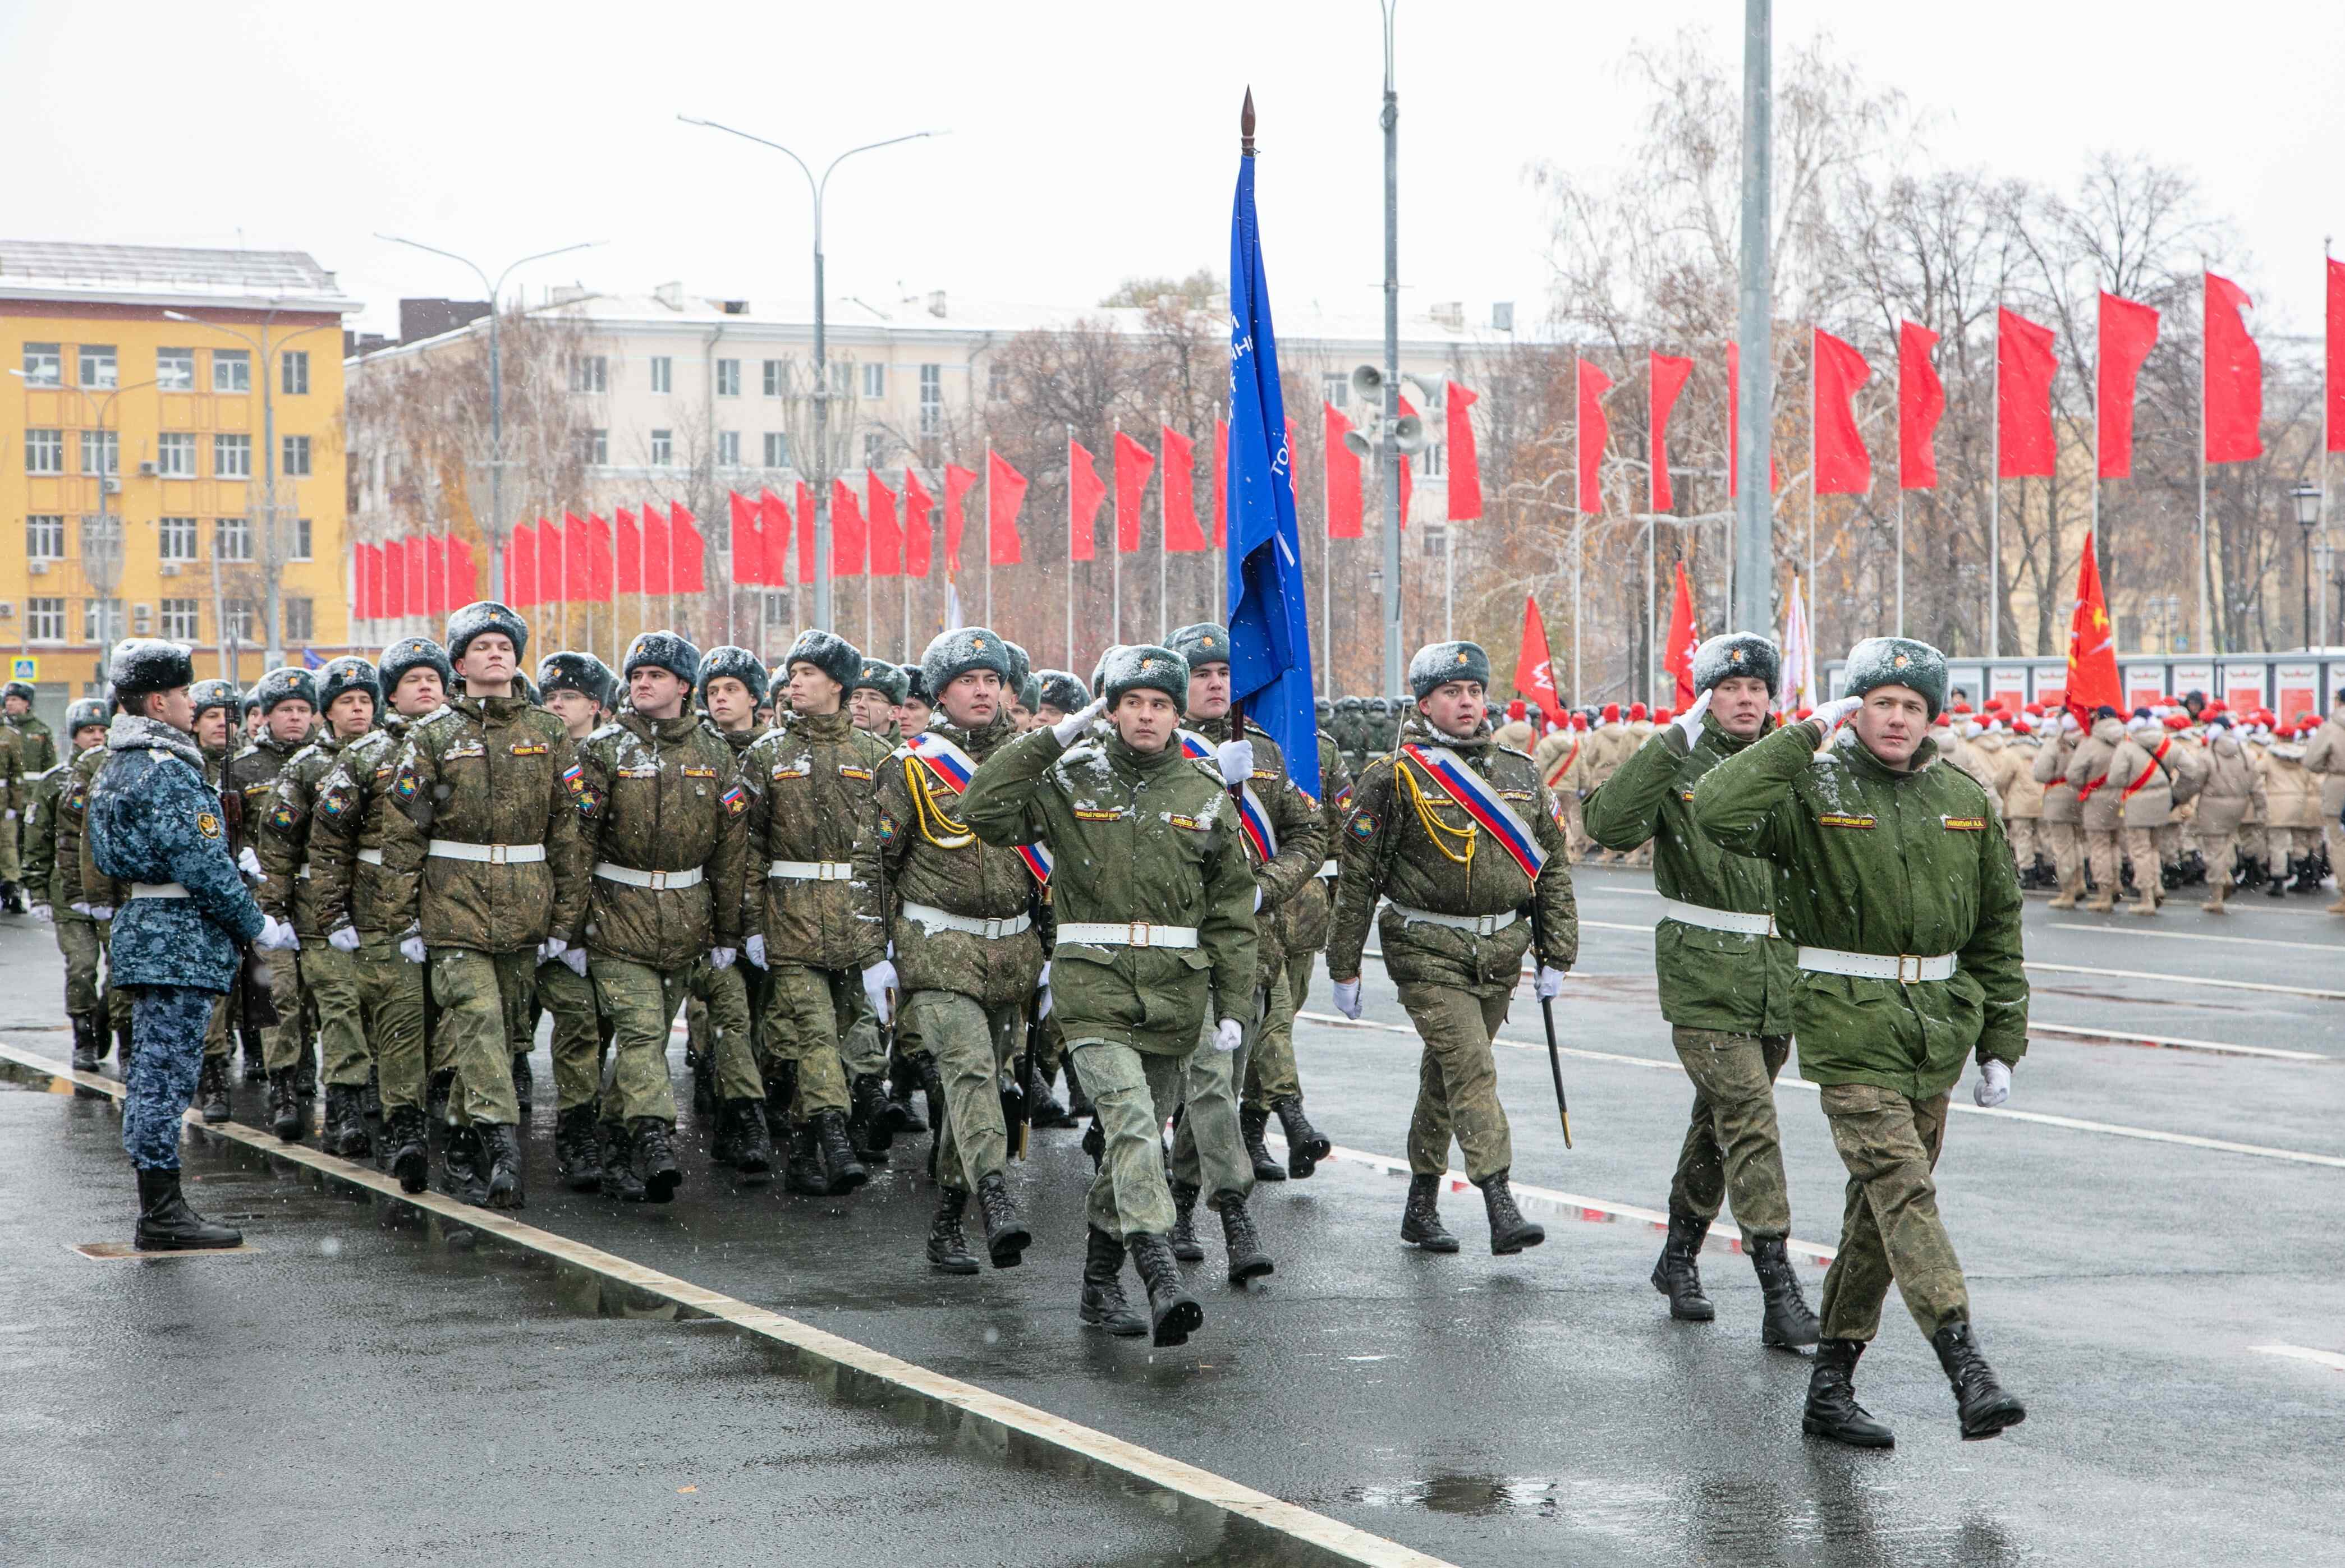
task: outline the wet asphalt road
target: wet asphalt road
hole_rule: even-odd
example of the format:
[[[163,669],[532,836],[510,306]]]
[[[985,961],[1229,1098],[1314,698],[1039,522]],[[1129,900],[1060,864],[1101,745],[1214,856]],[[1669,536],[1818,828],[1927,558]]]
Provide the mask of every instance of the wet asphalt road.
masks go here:
[[[2345,1373],[2257,1347],[2345,1351],[2345,1276],[2333,1230],[2345,1169],[2277,1155],[2345,1158],[2345,1012],[2331,999],[2209,986],[2208,979],[2345,990],[2345,925],[2299,897],[2219,920],[2178,899],[2159,921],[2028,910],[2030,958],[2096,972],[2038,971],[2037,1020],[2319,1053],[2305,1062],[2037,1038],[2010,1107],[2112,1130],[1959,1113],[1942,1167],[1942,1201],[1968,1275],[1981,1341],[2031,1419],[1995,1443],[1960,1444],[1935,1360],[1893,1296],[1859,1390],[1901,1440],[1889,1456],[1822,1449],[1797,1433],[1804,1363],[1756,1343],[1757,1289],[1742,1259],[1714,1245],[1704,1263],[1720,1322],[1675,1326],[1645,1280],[1659,1238],[1647,1225],[1544,1208],[1546,1247],[1495,1259],[1471,1189],[1444,1203],[1467,1251],[1441,1259],[1397,1245],[1401,1180],[1353,1162],[1262,1191],[1256,1208],[1278,1274],[1243,1295],[1220,1282],[1218,1237],[1194,1274],[1208,1320],[1188,1347],[1161,1352],[1084,1332],[1074,1316],[1087,1165],[1070,1133],[1045,1133],[1015,1180],[1039,1239],[1024,1269],[952,1281],[929,1275],[919,1254],[931,1198],[914,1148],[855,1199],[809,1201],[711,1179],[700,1128],[685,1130],[687,1184],[672,1208],[624,1209],[553,1188],[549,1106],[533,1126],[530,1221],[1181,1459],[1457,1563],[2010,1563],[2330,1562]],[[234,1150],[188,1155],[263,1249],[250,1257],[97,1264],[64,1245],[126,1234],[130,1209],[112,1107],[25,1091],[0,1093],[0,1218],[17,1352],[0,1373],[14,1433],[0,1476],[59,1503],[0,1525],[0,1558],[96,1562],[117,1528],[218,1528],[217,1561],[293,1561],[356,1518],[356,1538],[462,1561],[616,1558],[653,1530],[665,1547],[741,1549],[784,1536],[831,1563],[1248,1561],[1261,1537],[1121,1478],[1007,1459],[933,1405],[839,1398],[714,1323],[620,1319],[592,1280],[492,1247],[451,1249],[439,1229]],[[1660,1208],[1688,1099],[1652,999],[1650,882],[1636,872],[1582,869],[1583,958],[1559,1012],[1568,1046],[1633,1061],[1567,1057],[1577,1149],[1562,1148],[1542,1050],[1500,1050],[1519,1181],[1607,1202]],[[1417,1053],[1405,1032],[1306,1022],[1298,1042],[1314,1117],[1347,1148],[1401,1156]],[[1798,1239],[1835,1241],[1842,1177],[1811,1090],[1779,1091]],[[62,1057],[47,934],[0,922],[0,965],[40,981],[0,996],[0,1037]],[[142,1409],[189,1440],[156,1455],[137,1434]],[[1373,964],[1367,1024],[1405,1022]],[[1526,991],[1503,1037],[1536,1046],[1540,1027]],[[2259,1147],[2254,1155],[2152,1140],[2174,1133]],[[171,1494],[142,1499],[136,1478],[159,1464]]]

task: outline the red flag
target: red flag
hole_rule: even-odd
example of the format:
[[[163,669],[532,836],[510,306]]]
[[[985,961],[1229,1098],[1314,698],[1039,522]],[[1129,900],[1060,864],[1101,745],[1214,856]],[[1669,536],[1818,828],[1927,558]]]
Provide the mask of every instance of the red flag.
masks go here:
[[[428,614],[435,617],[443,616],[449,609],[446,540],[444,536],[431,535],[424,541],[426,553],[426,586],[425,600]]]
[[[563,528],[564,540],[562,556],[563,563],[563,578],[564,601],[573,602],[590,601],[597,597],[594,592],[590,535],[586,522],[575,514],[565,511]]]
[[[1600,485],[1600,460],[1609,439],[1609,421],[1599,400],[1613,384],[1598,368],[1584,359],[1577,360],[1577,384],[1576,447],[1578,479],[1577,509],[1583,513],[1600,513],[1602,510]]]
[[[644,590],[647,595],[663,596],[675,592],[672,536],[666,511],[656,503],[645,506],[641,514],[644,557],[643,575]]]
[[[987,511],[990,562],[994,565],[1018,564],[1021,560],[1021,542],[1016,521],[1029,481],[997,451],[988,450]]]
[[[873,576],[895,576],[902,573],[902,541],[896,493],[881,481],[875,471],[867,468],[867,491],[870,570]]]
[[[516,608],[533,607],[538,602],[534,579],[534,529],[525,521],[515,527],[503,550],[507,601]]]
[[[1445,407],[1446,441],[1447,448],[1447,520],[1453,521],[1480,519],[1483,505],[1478,470],[1478,453],[1469,410],[1479,397],[1454,381],[1446,382]]]
[[[843,479],[834,479],[830,510],[832,536],[831,574],[834,579],[863,575],[866,564],[867,544],[865,523],[855,494]]]
[[[670,592],[681,594],[706,592],[705,568],[705,540],[695,515],[682,501],[671,504],[671,577]]]
[[[563,543],[561,525],[542,516],[537,522],[534,552],[536,566],[536,592],[539,604],[551,604],[564,602],[566,585],[563,579]]]
[[[2345,452],[2345,262],[2326,259],[2326,355],[2325,363],[2326,450]]]
[[[463,539],[452,536],[447,541],[447,577],[452,605],[472,603],[478,597],[476,564],[471,544]]]
[[[1663,668],[1676,677],[1674,706],[1682,711],[1695,700],[1691,657],[1700,640],[1695,622],[1691,596],[1682,559],[1676,563],[1671,613]]]
[[[1166,426],[1160,428],[1162,454],[1162,472],[1160,481],[1164,538],[1161,544],[1169,552],[1203,551],[1206,542],[1195,513],[1193,491],[1193,441]],[[1216,506],[1220,504],[1217,487]]]
[[[1939,334],[1909,321],[1900,321],[1898,374],[1900,483],[1901,489],[1933,489],[1938,481],[1934,435],[1946,405],[1943,384],[1931,359],[1931,351],[1939,340]]]
[[[791,567],[792,519],[788,504],[767,487],[761,487],[756,505],[766,552],[760,579],[766,586],[787,586],[793,581]]]
[[[353,620],[371,620],[373,613],[371,605],[371,547],[362,542],[355,542],[352,549],[350,615]]]
[[[611,600],[614,595],[614,566],[613,536],[610,524],[597,513],[589,513],[587,532],[588,552],[587,561],[591,589],[590,597],[598,601]]]
[[[1112,444],[1113,464],[1114,517],[1118,552],[1132,552],[1141,549],[1143,528],[1143,495],[1148,481],[1157,460],[1132,437],[1119,430],[1115,432]]]
[[[944,526],[946,556],[949,575],[957,577],[961,566],[961,543],[965,527],[964,500],[967,494],[978,482],[979,475],[973,470],[957,464],[949,463],[945,470]]]
[[[2104,290],[2098,296],[2096,409],[2098,477],[2105,479],[2129,477],[2133,454],[2134,408],[2138,371],[2158,336],[2159,312],[2153,308],[2116,297]]]
[[[1324,452],[1327,538],[1335,539],[1362,538],[1364,516],[1361,458],[1345,444],[1344,437],[1354,429],[1352,422],[1332,404],[1323,403]]]
[[[616,527],[616,591],[622,593],[639,593],[645,592],[644,557],[642,534],[634,512],[627,508],[617,508],[614,513]]]
[[[2205,460],[2210,463],[2250,460],[2262,455],[2260,423],[2262,409],[2262,369],[2259,352],[2240,315],[2252,302],[2237,284],[2209,272],[2204,274],[2204,367]]]
[[[444,604],[435,609],[431,601],[427,543],[423,538],[409,538],[404,544],[407,598],[410,614],[428,616],[443,612]]]
[[[1228,473],[1228,427],[1226,420],[1217,418],[1215,428],[1215,461],[1212,511],[1213,542],[1217,549],[1225,546]]]
[[[1851,344],[1820,329],[1812,331],[1812,375],[1814,379],[1812,484],[1815,494],[1861,494],[1869,491],[1872,481],[1871,463],[1853,410],[1853,395],[1872,379],[1869,365]]]
[[[934,508],[934,500],[921,483],[916,471],[908,466],[905,470],[904,489],[906,521],[905,547],[905,568],[907,575],[926,580],[931,570],[931,517]]]
[[[802,480],[796,483],[794,498],[798,536],[797,564],[797,582],[803,584],[813,585],[817,575],[816,536],[816,501],[812,491]]]
[[[764,582],[766,555],[762,516],[757,503],[740,495],[737,491],[728,491],[727,497],[733,580],[737,586],[761,586]]]
[[[2086,535],[2078,570],[2077,594],[2068,650],[2065,700],[2067,707],[2088,730],[2097,706],[2123,707],[2123,694],[2116,659],[2113,631],[2106,609],[2092,531]]]
[[[1071,436],[1068,441],[1070,560],[1088,561],[1095,558],[1095,517],[1106,496],[1108,487],[1099,477],[1092,453]]]
[[[1513,683],[1515,691],[1529,694],[1550,722],[1559,725],[1568,723],[1554,682],[1548,642],[1536,598],[1527,593],[1523,629]]]
[[[1729,497],[1739,494],[1739,344],[1729,342],[1725,350],[1728,377],[1728,415]],[[1780,491],[1782,481],[1779,456],[1770,443],[1770,494]]]
[[[380,616],[386,619],[398,619],[407,615],[403,551],[400,541],[392,541],[377,547],[381,580],[378,601]]]
[[[1999,459],[1997,478],[2053,475],[2056,453],[2051,410],[2051,389],[2057,365],[2053,331],[1999,306],[1997,314],[1996,369]]]
[[[1674,497],[1668,460],[1665,431],[1674,406],[1691,373],[1694,362],[1690,359],[1652,352],[1650,360],[1649,431],[1650,509],[1659,513],[1674,510]]]

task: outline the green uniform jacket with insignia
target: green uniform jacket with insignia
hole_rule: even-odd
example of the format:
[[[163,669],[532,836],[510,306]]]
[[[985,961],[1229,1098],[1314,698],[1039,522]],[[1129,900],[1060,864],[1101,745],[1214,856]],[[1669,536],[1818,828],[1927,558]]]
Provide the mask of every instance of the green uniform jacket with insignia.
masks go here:
[[[642,872],[705,871],[702,879],[689,887],[644,888],[598,874],[592,876],[586,945],[590,951],[669,972],[687,968],[715,946],[738,947],[745,880],[746,792],[737,785],[736,754],[721,733],[689,711],[674,719],[652,720],[628,709],[580,742],[566,782],[583,824],[589,861]]]
[[[53,905],[54,914],[65,914],[69,906],[56,896],[62,890],[64,865],[57,854],[60,805],[71,777],[70,764],[57,764],[35,776],[30,784],[24,818],[22,872],[28,902]]]
[[[236,796],[229,814],[228,845],[232,858],[246,846],[257,846],[259,826],[267,815],[279,774],[307,742],[283,744],[264,729],[260,738],[236,751],[225,766],[220,786],[224,794]]]
[[[774,861],[852,865],[875,827],[877,780],[889,750],[878,737],[857,729],[845,709],[827,715],[797,715],[757,739],[742,756],[739,782],[749,796],[746,816],[749,892],[745,901],[744,936],[762,935],[769,964],[792,964],[835,971],[859,970],[885,957],[886,930],[876,906],[848,879],[782,878],[769,875]]]
[[[30,779],[47,768],[31,766],[24,736],[13,726],[0,725],[0,808],[19,814],[19,821],[27,802],[27,787]]]
[[[5,721],[5,726],[16,733],[22,742],[22,766],[28,776],[46,772],[56,766],[60,759],[53,731],[45,722],[33,713],[18,716],[7,716]]]
[[[1292,783],[1281,748],[1264,731],[1249,721],[1245,733],[1255,752],[1252,787],[1269,816],[1278,849],[1268,864],[1254,864],[1255,878],[1261,892],[1261,907],[1256,913],[1258,983],[1266,986],[1285,963],[1284,914],[1298,899],[1317,888],[1317,874],[1327,857],[1329,839],[1319,803]],[[1225,715],[1194,722],[1188,727],[1218,745],[1228,738],[1229,722]],[[1241,832],[1252,862],[1252,842]]]
[[[1527,909],[1535,888],[1518,863],[1486,835],[1433,778],[1396,751],[1372,760],[1359,777],[1341,842],[1342,868],[1327,951],[1328,975],[1346,979],[1359,976],[1367,930],[1380,898],[1431,913],[1477,917]],[[1530,828],[1547,857],[1536,887],[1547,943],[1539,962],[1567,971],[1577,957],[1577,916],[1564,837],[1529,755],[1497,745],[1487,733],[1461,742],[1440,733],[1412,714],[1400,731],[1398,744],[1445,746],[1491,784]],[[1488,936],[1423,922],[1406,923],[1397,908],[1387,908],[1377,924],[1385,966],[1395,981],[1445,985],[1490,996],[1513,989],[1532,938],[1530,923],[1521,919]],[[1445,829],[1438,843],[1419,814],[1419,804]]]
[[[310,839],[319,793],[336,767],[343,744],[329,729],[321,728],[313,741],[288,759],[259,816],[249,824],[252,840],[266,877],[254,895],[264,914],[292,924],[299,937],[321,940],[329,927],[323,925],[313,875],[301,875],[310,865]]]
[[[1627,851],[1652,840],[1655,887],[1666,898],[1723,911],[1765,915],[1773,913],[1772,869],[1766,861],[1725,852],[1693,823],[1691,806],[1698,781],[1719,763],[1756,743],[1734,736],[1705,714],[1700,741],[1689,750],[1681,730],[1670,723],[1638,749],[1584,804],[1584,829],[1591,839],[1606,848]],[[1781,938],[1711,929],[1664,917],[1656,926],[1654,942],[1660,1005],[1665,1019],[1680,1027],[1780,1037],[1792,1033],[1792,998],[1798,976],[1794,947]]]
[[[573,762],[573,744],[558,716],[519,697],[482,698],[462,695],[411,726],[391,787],[396,800],[430,838],[476,845],[543,845],[543,860],[483,862],[427,854],[419,885],[419,918],[426,946],[460,947],[491,954],[526,951],[552,937],[579,943],[588,895],[586,856],[578,818],[563,776]]]
[[[1004,745],[980,768],[963,801],[969,827],[996,846],[1043,842],[1053,858],[1051,905],[1058,936],[1052,956],[1053,1016],[1069,1043],[1098,1038],[1158,1055],[1185,1055],[1195,1049],[1211,988],[1229,1012],[1254,996],[1258,956],[1253,906],[1256,885],[1232,802],[1215,773],[1183,757],[1176,741],[1157,754],[1139,754],[1110,730],[1063,749],[1048,728],[1033,731]],[[1138,922],[1197,929],[1197,947],[1099,946],[1066,940],[1069,924]]]
[[[117,908],[128,895],[129,887],[108,877],[96,866],[86,831],[86,807],[96,778],[110,761],[114,753],[102,744],[76,757],[59,802],[56,885],[66,908],[76,903],[91,908]]]
[[[340,748],[334,768],[320,787],[310,828],[309,851],[318,922],[327,933],[347,926],[360,932],[404,936],[415,923],[417,891],[425,853],[425,835],[397,804],[392,785],[411,722],[391,713],[381,727]]]
[[[1343,821],[1351,804],[1354,787],[1350,768],[1334,737],[1323,729],[1317,733],[1322,794],[1318,805],[1322,827],[1322,865],[1296,895],[1279,906],[1275,917],[1277,942],[1287,956],[1318,951],[1326,946],[1338,877],[1326,873],[1326,867],[1337,863]]]
[[[1951,979],[1912,983],[1802,971],[1798,977],[1793,1019],[1802,1076],[1818,1084],[1868,1083],[1921,1100],[1943,1095],[1961,1075],[1967,1056],[2016,1062],[2025,1051],[2028,986],[2022,965],[2021,896],[2005,836],[1974,779],[1937,761],[1934,742],[1922,741],[1910,773],[1891,771],[1849,734],[1819,757],[1822,728],[1812,721],[1791,724],[1713,767],[1695,788],[1693,821],[1722,846],[1771,862],[1775,916],[1782,937],[1799,945],[1873,955],[1958,956]]]

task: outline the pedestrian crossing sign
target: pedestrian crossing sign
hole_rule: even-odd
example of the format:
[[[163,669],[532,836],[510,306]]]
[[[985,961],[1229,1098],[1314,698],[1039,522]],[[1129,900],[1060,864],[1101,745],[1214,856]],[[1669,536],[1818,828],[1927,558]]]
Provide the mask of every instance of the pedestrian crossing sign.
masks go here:
[[[28,682],[38,681],[38,661],[36,657],[21,656],[13,658],[11,662],[11,679]]]

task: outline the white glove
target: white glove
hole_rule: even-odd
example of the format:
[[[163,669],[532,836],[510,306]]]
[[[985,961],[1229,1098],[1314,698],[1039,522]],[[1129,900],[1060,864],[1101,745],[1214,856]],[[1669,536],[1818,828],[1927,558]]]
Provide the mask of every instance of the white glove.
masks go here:
[[[1051,975],[1051,963],[1047,958],[1041,966],[1035,987],[1038,992],[1045,992],[1049,989]]]
[[[50,923],[53,918],[52,908],[46,902],[36,902],[30,905],[30,912],[35,918],[44,923]]]
[[[1071,746],[1106,711],[1106,701],[1101,696],[1078,713],[1069,715],[1051,727],[1051,733],[1061,747]]]
[[[0,820],[10,822],[17,821],[17,812],[13,809],[8,809],[0,814]]]
[[[1257,885],[1254,890],[1253,910],[1258,914],[1263,906],[1264,900],[1261,887]]]
[[[892,992],[898,985],[898,976],[891,961],[883,958],[862,971],[862,981],[867,998],[881,1024],[886,1025],[892,1021]]]
[[[583,947],[568,946],[559,956],[560,959],[574,975],[583,979],[587,976],[588,955]]]
[[[251,846],[248,845],[239,851],[237,859],[238,865],[249,882],[257,885],[266,880],[266,874]]]
[[[361,945],[360,936],[352,926],[345,926],[328,933],[327,939],[330,945],[338,951],[347,954],[357,952]]]
[[[1236,1051],[1244,1042],[1244,1027],[1235,1019],[1223,1018],[1216,1026],[1213,1041],[1213,1048],[1220,1053],[1226,1054]]]
[[[1711,708],[1715,692],[1715,687],[1705,689],[1699,693],[1690,706],[1672,722],[1672,725],[1682,734],[1689,747],[1698,743],[1701,733],[1701,720]]]
[[[1543,1002],[1553,999],[1562,989],[1566,975],[1566,971],[1548,966],[1541,965],[1535,978],[1535,993],[1537,999]]]
[[[289,924],[264,915],[264,929],[258,939],[258,945],[265,949],[283,951],[296,951],[300,944],[298,934]]]
[[[726,946],[717,946],[711,949],[709,959],[715,968],[721,971],[732,967],[737,956],[737,948]]]
[[[1361,981],[1355,978],[1349,981],[1337,981],[1333,983],[1333,999],[1337,1009],[1348,1019],[1357,1020],[1362,1017]]]
[[[1050,1017],[1053,1005],[1052,992],[1046,985],[1039,990],[1036,1015],[1037,1021],[1046,1020]]]
[[[69,905],[69,910],[86,918],[95,918],[91,905],[86,902],[74,902]]]
[[[1834,700],[1818,706],[1810,717],[1822,730],[1828,739],[1846,718],[1863,705],[1863,697],[1853,695]]]
[[[1974,1085],[1973,1098],[1978,1107],[1991,1108],[2003,1106],[2009,1098],[2012,1071],[2007,1064],[1998,1059],[1989,1059],[1982,1064],[1980,1079]]]
[[[767,968],[766,947],[763,935],[752,935],[746,939],[745,951],[750,962],[761,970]]]
[[[406,961],[421,965],[426,961],[426,946],[420,935],[412,933],[401,938],[399,944],[399,952]]]
[[[110,922],[116,912],[114,906],[100,905],[86,905],[86,913],[94,920],[100,922]]]
[[[1254,754],[1251,740],[1241,739],[1220,744],[1216,755],[1221,776],[1224,784],[1234,786],[1249,781],[1254,769]]]

